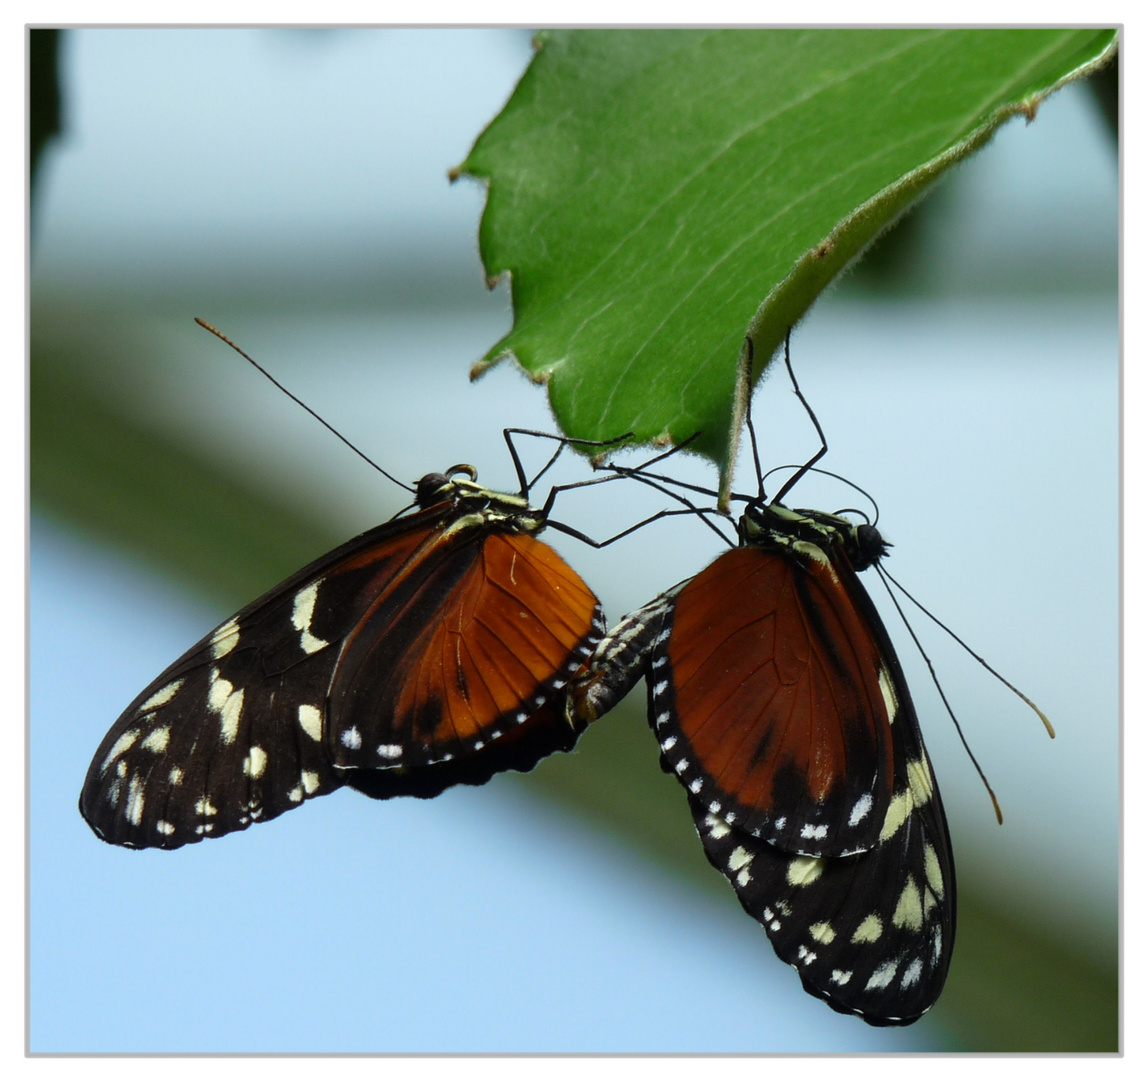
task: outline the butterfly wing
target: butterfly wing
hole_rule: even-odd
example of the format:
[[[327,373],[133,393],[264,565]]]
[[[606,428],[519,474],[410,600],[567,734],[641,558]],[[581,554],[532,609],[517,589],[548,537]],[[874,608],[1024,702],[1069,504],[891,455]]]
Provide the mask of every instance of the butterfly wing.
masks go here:
[[[904,1025],[916,1020],[935,1003],[945,983],[954,944],[956,924],[956,879],[944,810],[908,695],[903,685],[897,729],[906,732],[907,752],[899,755],[895,787],[877,844],[867,852],[834,858],[813,858],[788,852],[732,826],[690,797],[691,810],[708,859],[729,880],[746,912],[763,925],[779,957],[797,970],[807,991],[826,1000],[836,1011],[858,1015],[873,1025]]]
[[[946,818],[904,675],[883,624],[842,545],[744,548],[726,553],[700,575],[629,616],[603,640],[594,658],[625,654],[623,641],[649,641],[646,663],[650,721],[659,737],[663,768],[676,774],[687,789],[698,833],[710,862],[728,878],[745,910],[764,926],[779,956],[797,969],[808,992],[875,1025],[910,1024],[935,1003],[947,976],[956,928],[956,883]],[[621,663],[575,685],[607,688],[632,682],[632,664]],[[811,831],[825,850],[846,849],[839,855],[809,854]]]
[[[604,631],[601,612],[593,593],[553,549],[528,534],[490,533],[463,558],[455,556],[435,572],[447,580],[425,575],[414,595],[397,603],[377,603],[349,636],[330,690],[329,747],[335,764],[343,768],[391,766],[407,769],[464,761],[527,760],[533,755],[534,730],[551,726],[563,750],[586,724],[576,728],[563,719],[542,721],[540,717],[561,717],[566,685],[585,662]]]
[[[892,790],[894,769],[892,711],[896,704],[891,672],[871,629],[876,613],[854,571],[840,550],[809,545],[796,551],[747,546],[728,551],[680,589],[669,610],[667,630],[656,638],[650,661],[650,716],[665,762],[699,804],[727,822],[786,850],[816,856],[839,855],[868,849],[876,843]]]
[[[80,798],[80,811],[100,838],[129,847],[173,847],[248,827],[348,783],[380,798],[400,794],[435,794],[453,783],[483,783],[500,768],[528,769],[549,752],[570,747],[578,734],[553,707],[554,684],[567,681],[570,666],[588,654],[600,633],[601,613],[591,592],[551,549],[530,537],[498,532],[477,521],[461,528],[448,502],[364,533],[291,577],[208,635],[143,691],[105,736],[90,766]],[[575,583],[577,625],[563,626],[559,638],[571,648],[552,669],[537,660],[531,671],[544,674],[512,716],[522,733],[500,751],[484,755],[478,743],[488,710],[478,709],[466,748],[472,760],[451,762],[439,743],[423,739],[390,759],[367,771],[330,753],[373,705],[385,707],[397,697],[393,686],[413,688],[406,699],[425,728],[438,705],[416,697],[435,661],[425,655],[425,627],[447,623],[458,602],[458,587],[483,562],[486,546],[515,548],[518,540],[546,550]],[[488,594],[476,602],[472,621],[499,620]],[[554,612],[541,606],[523,621],[549,618]],[[380,640],[362,656],[354,651],[374,634]],[[331,727],[349,701],[352,721]],[[347,671],[341,666],[346,655],[360,660]],[[473,694],[462,688],[454,696],[465,704]],[[406,724],[402,737],[409,740],[418,725]],[[360,692],[355,679],[364,679],[373,693]],[[394,773],[391,785],[373,774]]]

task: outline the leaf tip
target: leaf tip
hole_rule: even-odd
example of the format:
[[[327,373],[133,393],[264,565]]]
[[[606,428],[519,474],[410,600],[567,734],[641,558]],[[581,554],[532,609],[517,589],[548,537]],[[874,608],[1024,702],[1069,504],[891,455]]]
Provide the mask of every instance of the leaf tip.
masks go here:
[[[486,357],[473,363],[469,372],[469,381],[474,382],[478,381],[486,372],[500,363],[505,354],[491,358]]]

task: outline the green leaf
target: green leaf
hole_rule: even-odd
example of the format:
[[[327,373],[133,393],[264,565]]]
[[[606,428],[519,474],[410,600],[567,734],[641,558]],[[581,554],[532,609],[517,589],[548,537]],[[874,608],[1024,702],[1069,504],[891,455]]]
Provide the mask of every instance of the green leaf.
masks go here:
[[[985,143],[1003,121],[1020,112],[1032,120],[1042,99],[1067,81],[1097,69],[1116,53],[1115,30],[914,30],[569,31],[544,34],[538,53],[504,110],[480,137],[459,171],[490,183],[479,241],[488,278],[511,275],[514,327],[476,367],[475,373],[512,356],[534,380],[546,382],[559,425],[571,437],[603,440],[631,430],[643,441],[683,440],[701,431],[693,448],[713,459],[728,479],[746,396],[736,393],[738,362],[747,333],[754,343],[756,376],[826,285],[942,173]]]

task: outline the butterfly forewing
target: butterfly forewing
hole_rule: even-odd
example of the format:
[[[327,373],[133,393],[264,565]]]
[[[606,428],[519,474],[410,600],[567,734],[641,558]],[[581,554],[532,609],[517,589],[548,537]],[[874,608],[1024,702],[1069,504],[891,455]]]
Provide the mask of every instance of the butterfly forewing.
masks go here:
[[[172,847],[231,832],[274,817],[311,797],[332,791],[343,783],[322,749],[322,712],[308,703],[321,701],[335,658],[334,651],[262,674],[257,650],[247,648],[216,657],[220,640],[229,641],[244,621],[231,619],[174,665],[127,710],[104,739],[90,767],[81,797],[81,813],[103,840],[131,847]]]
[[[893,769],[889,675],[869,626],[867,598],[848,562],[833,549],[795,552],[747,545],[725,553],[682,588],[672,606],[668,630],[654,647],[650,712],[666,763],[698,802],[726,821],[791,851],[815,855],[837,855],[866,849],[875,843],[891,788]]]
[[[602,634],[601,610],[582,580],[548,546],[519,530],[541,528],[539,518],[515,515],[520,500],[505,499],[512,512],[462,514],[451,499],[363,534],[300,571],[209,634],[140,694],[106,735],[89,769],[80,798],[80,811],[100,838],[129,847],[173,847],[245,828],[347,783],[379,799],[408,794],[428,797],[455,783],[484,784],[497,770],[531,768],[546,754],[571,748],[585,724],[568,721],[561,706],[566,684]],[[466,495],[482,508],[501,497],[468,487]]]

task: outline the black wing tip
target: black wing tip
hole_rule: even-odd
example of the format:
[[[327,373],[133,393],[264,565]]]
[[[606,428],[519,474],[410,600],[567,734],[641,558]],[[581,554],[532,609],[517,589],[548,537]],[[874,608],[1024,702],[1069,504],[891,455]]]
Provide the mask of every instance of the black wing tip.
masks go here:
[[[906,1027],[917,1022],[932,1009],[936,999],[917,1011],[900,1016],[893,1016],[859,1009],[828,994],[821,986],[807,978],[795,965],[792,965],[801,978],[802,985],[806,992],[822,1001],[837,1013],[857,1018],[874,1027]]]

